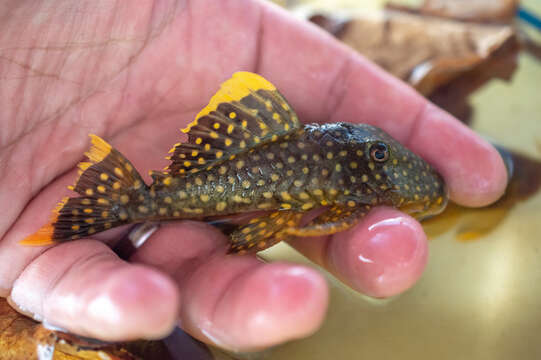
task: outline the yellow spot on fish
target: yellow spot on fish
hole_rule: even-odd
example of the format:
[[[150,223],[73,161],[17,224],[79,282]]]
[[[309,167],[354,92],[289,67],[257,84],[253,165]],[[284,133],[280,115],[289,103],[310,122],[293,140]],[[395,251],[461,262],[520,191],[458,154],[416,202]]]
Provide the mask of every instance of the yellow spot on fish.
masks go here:
[[[122,204],[127,204],[129,201],[130,200],[128,195],[124,194],[120,196],[120,200]]]
[[[103,205],[109,205],[109,201],[106,199],[104,198],[100,198],[97,200],[98,204]]]
[[[305,192],[301,192],[299,195],[300,198],[304,200],[306,200],[310,198],[308,194]]]
[[[295,158],[293,156],[289,156],[287,160],[289,161],[287,162],[291,164],[295,162]]]
[[[210,131],[209,135],[210,135],[211,138],[216,139],[220,136],[214,131]]]
[[[250,188],[251,184],[250,181],[246,180],[243,180],[242,185],[243,187],[247,189]]]
[[[217,159],[221,158],[223,155],[223,151],[217,151],[215,156],[216,156]]]
[[[245,164],[245,162],[241,160],[239,160],[236,164],[237,169],[239,169],[239,170],[243,168]]]
[[[73,225],[72,224],[71,229],[75,231],[79,230],[80,226],[78,225]]]
[[[333,154],[332,152],[328,152],[326,155],[326,158],[330,160],[331,159],[332,159],[334,155]]]
[[[356,205],[355,201],[351,200],[350,199],[347,203],[348,206],[351,207],[355,207]]]
[[[181,190],[182,191],[178,191],[178,193],[177,193],[180,199],[186,199],[188,195],[187,194],[185,191]]]
[[[216,191],[220,193],[223,193],[225,190],[223,186],[221,185],[217,185],[216,187]]]
[[[364,173],[361,177],[361,181],[364,183],[368,182],[368,176],[365,174]]]
[[[291,209],[292,205],[291,207],[291,204],[287,203],[282,203],[281,206],[281,208],[286,209]]]
[[[172,198],[169,196],[167,196],[164,198],[164,202],[168,204],[171,204],[172,202]]]
[[[103,181],[107,181],[109,177],[110,176],[106,173],[101,173],[100,175],[100,179]]]
[[[148,212],[148,208],[142,205],[138,206],[138,211],[142,213],[146,213]]]
[[[172,181],[172,177],[167,177],[163,180],[163,184],[167,186],[169,186],[170,185]]]
[[[225,140],[225,144],[227,147],[231,145],[232,144],[232,140],[228,138]]]
[[[114,172],[117,176],[121,177],[123,176],[123,172],[121,168],[117,167],[114,168]]]
[[[222,201],[216,204],[216,210],[221,211],[223,211],[227,206],[226,202]]]
[[[92,196],[94,192],[93,191],[93,190],[89,188],[90,189],[86,189],[85,194],[88,196]]]
[[[289,193],[284,191],[285,192],[281,192],[281,194],[280,194],[283,199],[288,201],[292,199]]]
[[[314,205],[314,203],[310,202],[308,203],[306,203],[301,206],[301,207],[303,210],[307,210],[311,209]]]
[[[102,211],[101,215],[103,219],[104,218],[107,218],[109,216],[109,212],[107,211]]]
[[[273,173],[272,175],[271,173],[271,180],[273,181],[277,181],[279,179],[279,175]]]

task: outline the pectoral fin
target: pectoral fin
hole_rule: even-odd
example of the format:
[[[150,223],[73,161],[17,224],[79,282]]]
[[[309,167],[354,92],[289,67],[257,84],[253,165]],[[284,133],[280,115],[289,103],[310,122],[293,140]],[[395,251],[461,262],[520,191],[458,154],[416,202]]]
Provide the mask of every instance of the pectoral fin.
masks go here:
[[[353,226],[369,211],[370,207],[359,207],[353,208],[343,205],[335,205],[303,227],[302,228],[290,227],[284,230],[285,233],[289,235],[306,237],[307,236],[320,236],[333,234],[350,228]]]
[[[296,227],[301,219],[303,214],[298,212],[290,211],[276,211],[271,214],[252,219],[248,224],[241,226],[230,235],[231,243],[229,253],[238,253],[255,252],[263,250],[291,236],[284,231],[287,229]]]

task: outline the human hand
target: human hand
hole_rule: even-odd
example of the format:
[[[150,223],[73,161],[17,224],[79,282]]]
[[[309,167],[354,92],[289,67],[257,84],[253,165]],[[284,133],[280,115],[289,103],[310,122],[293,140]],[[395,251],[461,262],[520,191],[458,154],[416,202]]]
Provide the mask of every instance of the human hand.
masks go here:
[[[105,244],[112,245],[121,237],[113,231],[102,236],[44,248],[21,247],[18,242],[47,222],[51,210],[76,178],[74,167],[88,147],[88,133],[95,133],[107,139],[143,172],[167,165],[164,155],[180,136],[178,129],[189,123],[226,78],[239,69],[260,73],[276,85],[304,122],[364,122],[381,127],[434,165],[445,178],[453,201],[475,207],[493,202],[502,194],[506,181],[504,165],[496,151],[463,125],[320,30],[296,20],[265,2],[236,0],[224,1],[140,0],[136,6],[128,2],[51,0],[27,1],[10,0],[5,3],[0,42],[2,111],[0,147],[0,204],[3,216],[0,226],[0,293],[22,310],[79,334],[109,340],[163,337],[176,323],[201,340],[234,350],[258,349],[310,334],[318,328],[324,316],[329,294],[322,276],[312,268],[279,262],[266,264],[251,256],[225,256],[227,239],[208,225],[187,221],[163,226],[134,254],[129,263],[119,259]],[[413,218],[389,208],[377,208],[352,230],[327,237],[294,240],[293,246],[358,291],[379,297],[395,295],[409,288],[420,276],[427,258],[426,236]]]

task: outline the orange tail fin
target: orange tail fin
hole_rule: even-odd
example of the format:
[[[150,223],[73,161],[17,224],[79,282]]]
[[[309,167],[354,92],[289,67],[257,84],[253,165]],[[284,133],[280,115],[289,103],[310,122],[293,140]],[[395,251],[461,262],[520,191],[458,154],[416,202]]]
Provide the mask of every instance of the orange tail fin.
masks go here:
[[[20,242],[22,245],[39,246],[49,245],[54,243],[78,239],[121,225],[132,222],[130,214],[131,199],[148,198],[148,188],[131,163],[121,154],[100,138],[91,134],[92,146],[89,152],[85,154],[88,158],[89,162],[81,162],[78,166],[80,170],[80,176],[75,185],[69,188],[83,196],[63,199],[54,210],[51,222]]]

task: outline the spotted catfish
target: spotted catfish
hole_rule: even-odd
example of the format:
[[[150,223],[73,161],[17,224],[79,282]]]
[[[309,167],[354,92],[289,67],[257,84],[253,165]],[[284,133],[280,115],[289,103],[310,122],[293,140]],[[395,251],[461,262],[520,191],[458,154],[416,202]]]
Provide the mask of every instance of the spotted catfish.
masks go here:
[[[21,242],[28,245],[42,245],[78,239],[124,224],[217,216],[259,211],[262,215],[235,229],[230,236],[230,251],[239,253],[262,250],[281,240],[295,236],[312,236],[336,233],[351,227],[375,205],[387,205],[403,210],[419,219],[438,213],[446,206],[448,196],[444,182],[432,167],[381,130],[370,125],[343,123],[301,125],[295,112],[272,84],[257,74],[239,71],[223,84],[217,93],[184,131],[188,141],[175,145],[171,152],[171,163],[165,171],[151,172],[153,182],[149,187],[126,158],[99,137],[91,134],[92,146],[86,155],[90,161],[79,163],[80,175],[72,189],[81,196],[63,199],[54,211],[52,222]],[[319,215],[306,224],[303,215],[319,208]]]

